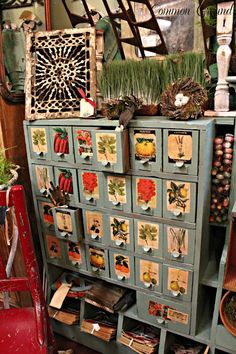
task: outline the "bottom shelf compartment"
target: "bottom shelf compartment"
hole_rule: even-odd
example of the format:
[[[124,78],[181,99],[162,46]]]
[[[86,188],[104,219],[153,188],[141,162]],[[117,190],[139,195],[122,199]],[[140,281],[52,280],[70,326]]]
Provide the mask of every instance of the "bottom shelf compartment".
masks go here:
[[[210,348],[207,346],[199,342],[192,339],[188,339],[185,337],[175,334],[167,332],[165,344],[164,354],[168,354],[183,353],[208,354]]]
[[[230,333],[227,330],[223,325],[224,324],[218,324],[216,332],[216,347],[221,350],[227,353],[230,353],[235,354],[236,352],[236,337],[235,337]]]

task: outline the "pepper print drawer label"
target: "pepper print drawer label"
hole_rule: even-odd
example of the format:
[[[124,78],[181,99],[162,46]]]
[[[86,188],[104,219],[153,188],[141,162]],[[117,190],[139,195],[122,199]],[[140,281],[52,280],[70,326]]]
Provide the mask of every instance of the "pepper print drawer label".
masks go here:
[[[70,170],[63,169],[59,169],[60,173],[58,178],[58,182],[60,190],[62,190],[66,193],[71,194],[73,194],[73,181],[72,174]]]
[[[76,131],[77,135],[78,153],[79,156],[84,157],[92,157],[93,155],[92,140],[92,136],[90,131],[84,130],[78,130]]]
[[[32,149],[33,152],[40,155],[40,153],[47,153],[48,151],[48,147],[46,137],[46,129],[44,128],[31,128]]]
[[[94,247],[89,246],[89,258],[91,267],[95,269],[94,270],[98,269],[103,270],[105,270],[105,265],[106,267],[105,260],[105,254],[104,250]]]
[[[117,162],[117,139],[116,134],[112,133],[96,133],[96,140],[97,158],[98,162],[105,163],[116,164]]]
[[[113,255],[114,259],[115,269],[115,273],[118,279],[120,280],[124,279],[122,278],[129,279],[130,277],[130,264],[129,257],[121,254],[115,254]]]
[[[188,291],[188,275],[189,275],[188,271],[176,268],[174,268],[168,267],[168,290],[172,292],[172,294],[176,296],[180,294],[184,294],[187,295]]]
[[[167,239],[168,253],[172,255],[175,259],[176,258],[183,256],[188,255],[188,239],[189,241],[188,235],[188,231],[187,229],[172,227],[167,226]]]
[[[159,284],[159,264],[157,263],[151,262],[147,260],[144,260],[140,259],[140,268],[139,272],[140,276],[140,281],[147,287],[149,287],[151,285],[158,286]]]
[[[86,217],[86,234],[90,236],[91,238],[95,240],[98,238],[102,238],[104,234],[103,219],[103,214],[95,211],[88,211],[88,209],[85,213]]]
[[[166,181],[167,191],[167,210],[173,213],[176,212],[180,212],[186,214],[190,213],[190,183],[186,183],[170,181]]]
[[[71,263],[75,265],[76,264],[81,265],[82,263],[81,247],[80,244],[79,244],[69,241],[66,242],[67,249],[68,259]]]
[[[149,208],[154,209],[156,208],[157,204],[157,187],[155,181],[151,179],[137,178],[136,179],[136,205],[140,207],[144,210]]]
[[[182,131],[169,131],[168,134],[168,161],[169,163],[173,163],[178,161],[182,161],[186,164],[191,164],[192,160],[192,153],[193,147],[192,140],[192,132]]]
[[[35,172],[36,176],[37,184],[38,189],[41,194],[47,194],[48,191],[50,187],[50,175],[49,168],[45,166],[43,166],[37,165],[39,166],[35,166]]]
[[[139,161],[143,160],[147,160],[150,162],[156,162],[156,138],[155,131],[153,130],[134,130],[134,136],[135,156],[135,160]]]
[[[142,247],[144,250],[148,251],[151,249],[159,249],[159,226],[158,224],[154,224],[148,223],[142,221],[138,221],[137,223],[138,235],[138,245]]]
[[[69,154],[69,143],[68,132],[66,128],[55,128],[53,129],[54,133],[54,152],[59,155],[64,155]]]
[[[57,259],[61,259],[61,251],[59,239],[57,239],[57,237],[50,235],[46,235],[46,239],[47,245],[48,255],[50,258]]]
[[[92,200],[90,199],[99,200],[99,180],[98,175],[94,172],[81,172],[83,191],[83,195],[86,200]]]
[[[107,184],[108,196],[108,200],[114,204],[126,204],[127,202],[126,183],[126,182],[125,178],[121,177],[113,176],[107,176]]]
[[[72,225],[71,213],[62,211],[64,212],[57,211],[56,214],[56,219],[58,230],[61,232],[65,232],[71,234],[72,234],[73,230]]]
[[[186,325],[188,324],[189,319],[189,315],[185,313],[179,311],[169,306],[157,303],[158,302],[150,301],[148,310],[149,314],[154,316],[157,317],[157,321],[161,324],[169,321],[176,322]]]
[[[130,225],[129,220],[123,218],[113,217],[111,215],[110,220],[110,230],[111,240],[118,246],[119,246],[123,243],[124,244],[130,244]]]

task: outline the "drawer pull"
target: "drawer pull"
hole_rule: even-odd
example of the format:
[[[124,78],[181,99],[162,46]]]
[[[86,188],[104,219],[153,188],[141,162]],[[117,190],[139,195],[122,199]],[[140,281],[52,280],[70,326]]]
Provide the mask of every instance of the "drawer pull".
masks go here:
[[[40,152],[36,152],[36,155],[39,156],[44,156],[44,152],[40,151],[42,152],[38,151]]]
[[[78,262],[74,261],[72,261],[73,266],[74,266],[78,268],[80,267],[80,264]]]
[[[181,254],[181,253],[177,251],[174,251],[170,254],[175,258],[179,258]]]
[[[171,291],[173,296],[176,297],[180,295],[180,291],[172,291],[174,290]]]
[[[61,152],[55,154],[58,154],[56,155],[61,157],[64,156],[64,153],[59,153]]]
[[[119,275],[117,276],[118,280],[122,281],[126,280],[126,277],[123,275]]]
[[[165,320],[161,317],[157,317],[157,321],[160,325],[161,324],[165,323]]]
[[[99,239],[99,235],[95,234],[91,234],[91,239],[95,240]]]
[[[149,282],[144,282],[144,284],[145,288],[149,288],[149,289],[153,287],[153,284]]]
[[[121,205],[120,204],[120,202],[118,201],[114,201],[111,203],[115,206]]]
[[[41,188],[40,190],[40,194],[44,194],[43,195],[47,194],[47,189],[45,188]]]
[[[84,153],[83,152],[80,156],[81,158],[87,160],[85,159],[90,159],[90,156],[88,154]]]
[[[117,246],[122,247],[124,246],[124,242],[120,240],[116,240],[115,243]]]
[[[69,236],[67,232],[61,232],[61,236],[67,239]]]
[[[144,165],[149,163],[149,159],[145,159],[138,161],[140,164]]]
[[[182,212],[180,211],[175,211],[174,210],[173,215],[177,217],[182,215]]]
[[[86,198],[86,201],[90,201],[94,198],[91,196],[86,196],[85,200]]]
[[[145,204],[143,204],[142,206],[141,204],[141,209],[145,211],[146,211],[151,208],[147,205]]]
[[[109,161],[105,160],[101,162],[103,166],[107,166],[111,163]]]
[[[151,247],[147,246],[143,246],[143,250],[146,254],[147,253],[152,251]]]
[[[99,273],[100,271],[100,269],[96,267],[92,267],[92,271],[96,273]]]
[[[175,165],[177,166],[175,167],[181,168],[185,165],[184,162],[185,161],[176,161]]]

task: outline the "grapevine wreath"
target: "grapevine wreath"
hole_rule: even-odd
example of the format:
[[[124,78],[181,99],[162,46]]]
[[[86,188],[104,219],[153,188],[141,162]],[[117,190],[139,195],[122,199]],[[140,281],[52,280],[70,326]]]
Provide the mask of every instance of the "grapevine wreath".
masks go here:
[[[162,94],[161,99],[162,114],[170,118],[171,119],[180,120],[197,119],[203,112],[203,106],[206,102],[208,98],[207,95],[207,91],[199,84],[195,82],[190,78],[184,78],[178,80],[169,86],[167,88]]]

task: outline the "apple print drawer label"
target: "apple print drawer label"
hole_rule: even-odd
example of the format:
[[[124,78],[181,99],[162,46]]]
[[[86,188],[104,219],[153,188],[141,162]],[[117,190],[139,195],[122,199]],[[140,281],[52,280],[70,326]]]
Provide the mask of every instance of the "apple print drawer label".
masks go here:
[[[44,229],[48,231],[55,231],[54,221],[53,214],[54,205],[52,203],[44,202],[39,201],[38,203],[40,216],[41,218],[41,223]]]
[[[164,130],[164,146],[163,163],[165,172],[178,173],[197,175],[198,171],[198,131],[190,131],[186,130],[182,131],[174,130]]]
[[[83,218],[84,224],[85,238],[92,241],[105,243],[104,230],[104,214],[100,212],[88,210],[83,210]]]
[[[55,181],[56,186],[59,186],[60,190],[65,192],[65,193],[68,197],[70,203],[74,204],[79,202],[79,194],[78,187],[76,170],[74,169],[62,168],[58,167],[54,167],[54,171]]]
[[[187,229],[184,228],[165,225],[164,228],[164,257],[167,259],[186,263],[193,264],[194,262],[195,237],[195,230]]]
[[[176,219],[195,223],[196,203],[196,184],[192,183],[168,180],[164,180],[163,183],[163,205],[164,209],[163,212],[163,216],[167,218]]]
[[[168,329],[188,334],[190,330],[191,307],[189,303],[180,303],[164,299],[157,296],[152,295],[148,296],[148,295],[137,291],[137,299],[138,317],[147,321],[151,324],[154,324],[162,326]]]
[[[55,226],[57,236],[61,238],[66,239],[73,241],[77,241],[81,240],[83,236],[82,227],[82,223],[79,209],[72,209],[54,208],[53,211]]]
[[[74,163],[73,141],[71,128],[63,127],[55,127],[51,128],[51,142],[52,160],[55,161],[62,161]]]
[[[102,276],[109,277],[109,273],[108,258],[107,250],[103,250],[103,249],[87,245],[86,247],[87,257],[86,256],[88,270],[94,273],[95,274]]]
[[[83,247],[80,243],[76,243],[71,241],[66,241],[65,245],[66,247],[66,261],[68,265],[71,265],[77,268],[84,269],[85,267],[85,257]]]
[[[61,245],[60,241],[56,236],[47,234],[45,236],[47,253],[48,257],[49,258],[57,263],[59,263],[63,261],[63,259]]]
[[[135,212],[150,215],[158,216],[162,216],[162,182],[160,179],[154,178],[137,177],[133,176],[132,179],[132,184],[133,206],[133,212]]]
[[[132,251],[134,250],[133,241],[133,220],[129,218],[120,217],[120,216],[107,215],[107,219],[109,224],[108,227],[110,231],[110,237],[108,242],[110,246],[122,248]]]
[[[168,266],[169,265],[163,265],[163,292],[164,294],[180,299],[178,300],[190,301],[192,296],[192,271],[180,268]]]
[[[135,285],[134,284],[134,257],[124,253],[120,253],[113,251],[109,251],[110,267],[110,272],[111,278],[127,283]]]
[[[75,148],[75,158],[77,163],[87,164],[90,165],[94,163],[94,159],[92,136],[92,131],[88,129],[86,129],[74,128],[73,132]]]
[[[80,200],[81,202],[86,204],[102,206],[103,205],[102,194],[101,189],[102,191],[103,181],[102,176],[100,172],[84,171],[78,171],[79,188],[80,194]]]
[[[136,257],[135,259],[136,279],[136,285],[150,290],[159,292],[159,294],[162,290],[162,265],[156,262]]]
[[[31,165],[33,177],[33,182],[34,190],[37,196],[46,197],[48,197],[50,185],[50,182],[54,182],[53,171],[52,167],[50,166],[39,165]]]
[[[131,161],[131,168],[134,170],[160,171],[161,171],[162,142],[161,130],[146,130],[130,129],[130,139]]]
[[[43,127],[29,127],[29,133],[30,137],[29,138],[30,150],[31,158],[34,159],[50,160],[51,159],[49,137],[49,132],[47,128]]]
[[[156,257],[162,257],[162,248],[163,228],[163,224],[151,223],[149,221],[139,220],[135,219],[137,220],[134,220],[135,248],[135,252],[140,254],[144,254]]]
[[[104,193],[105,201],[105,207],[110,208],[127,212],[131,212],[131,180],[130,176],[114,175],[115,174],[110,175],[104,174],[104,181],[105,195]]]

